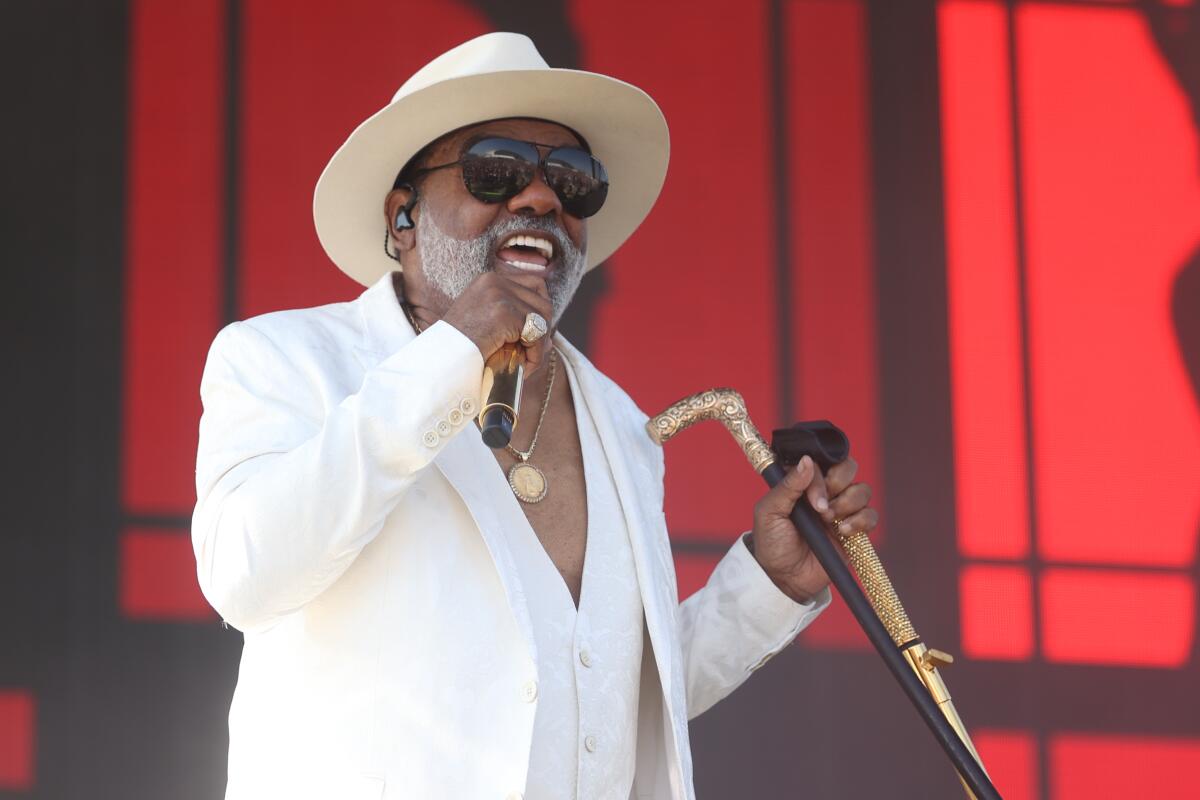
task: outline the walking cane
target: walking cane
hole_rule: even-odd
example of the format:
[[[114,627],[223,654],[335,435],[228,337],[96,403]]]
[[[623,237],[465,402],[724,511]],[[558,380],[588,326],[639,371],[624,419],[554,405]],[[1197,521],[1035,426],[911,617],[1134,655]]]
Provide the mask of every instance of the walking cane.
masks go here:
[[[955,767],[969,797],[975,800],[1002,800],[992,784],[958,714],[937,668],[953,661],[948,654],[926,647],[913,628],[865,531],[838,536],[839,543],[863,588],[858,584],[827,533],[822,519],[803,496],[790,516],[870,640]],[[749,418],[742,396],[733,389],[719,388],[685,397],[648,421],[645,429],[659,446],[688,427],[705,420],[719,420],[740,445],[751,464],[772,488],[785,476],[780,462],[795,463],[806,453],[824,470],[848,456],[849,444],[843,432],[824,422],[820,429],[808,423],[774,432],[775,451],[764,441]],[[818,433],[833,435],[834,447],[822,446]]]

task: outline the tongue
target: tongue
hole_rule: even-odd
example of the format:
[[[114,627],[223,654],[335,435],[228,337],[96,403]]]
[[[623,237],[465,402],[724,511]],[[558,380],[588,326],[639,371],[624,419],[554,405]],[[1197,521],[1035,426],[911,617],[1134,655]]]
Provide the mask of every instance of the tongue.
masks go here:
[[[501,260],[532,264],[540,266],[546,266],[548,262],[541,252],[536,250],[517,247],[508,247],[500,250],[497,255]]]

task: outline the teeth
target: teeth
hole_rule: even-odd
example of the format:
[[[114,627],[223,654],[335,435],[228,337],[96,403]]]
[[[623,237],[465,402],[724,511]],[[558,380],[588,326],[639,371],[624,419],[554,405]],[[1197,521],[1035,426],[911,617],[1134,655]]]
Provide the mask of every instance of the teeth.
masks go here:
[[[524,246],[537,248],[548,261],[552,259],[554,250],[553,242],[544,238],[518,234],[509,237],[502,245],[502,247],[519,246]]]
[[[540,272],[545,271],[545,267],[541,265],[524,262],[521,262],[505,260],[505,263],[517,268],[527,271],[536,271]]]

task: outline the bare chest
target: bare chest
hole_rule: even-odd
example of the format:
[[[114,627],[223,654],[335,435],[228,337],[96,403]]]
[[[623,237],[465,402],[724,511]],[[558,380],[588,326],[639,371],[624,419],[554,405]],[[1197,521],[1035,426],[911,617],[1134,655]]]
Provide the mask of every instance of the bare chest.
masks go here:
[[[545,496],[537,503],[518,502],[537,538],[563,579],[577,607],[579,601],[587,537],[587,496],[583,462],[572,400],[565,380],[552,398],[535,448],[527,463],[539,469],[545,481]],[[520,460],[506,450],[494,451],[500,467],[508,474]],[[523,438],[520,423],[513,439],[518,442],[528,438],[528,431]],[[527,415],[523,415],[521,425],[526,422]],[[519,471],[514,479],[520,481]]]

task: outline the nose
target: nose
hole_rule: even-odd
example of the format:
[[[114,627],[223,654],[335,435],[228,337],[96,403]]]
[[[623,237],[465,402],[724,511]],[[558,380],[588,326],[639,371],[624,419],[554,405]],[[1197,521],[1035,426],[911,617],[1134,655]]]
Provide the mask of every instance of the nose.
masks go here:
[[[527,214],[535,216],[542,216],[552,213],[559,216],[562,211],[561,203],[555,192],[544,182],[541,169],[536,169],[533,180],[525,188],[508,200],[507,208],[513,215]]]

